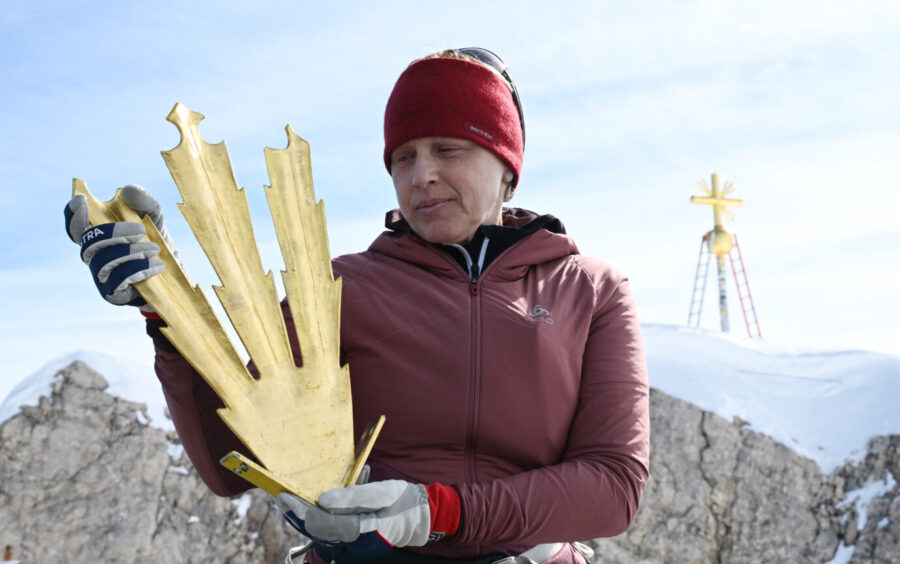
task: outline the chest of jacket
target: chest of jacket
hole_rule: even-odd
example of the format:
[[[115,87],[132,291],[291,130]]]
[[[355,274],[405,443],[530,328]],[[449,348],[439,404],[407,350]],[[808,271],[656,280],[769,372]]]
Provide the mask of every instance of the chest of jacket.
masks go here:
[[[565,257],[525,269],[514,278],[493,276],[494,264],[488,267],[476,287],[456,265],[451,265],[450,275],[384,257],[345,277],[342,305],[342,350],[350,369],[357,431],[378,414],[386,414],[387,422],[372,457],[417,481],[470,482],[505,476],[558,462],[565,448],[570,424],[578,404],[583,347],[591,320],[593,287],[577,266]]]

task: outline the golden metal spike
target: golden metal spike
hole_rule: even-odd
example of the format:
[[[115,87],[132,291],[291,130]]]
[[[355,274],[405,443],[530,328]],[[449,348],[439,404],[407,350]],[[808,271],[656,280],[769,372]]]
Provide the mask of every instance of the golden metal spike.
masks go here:
[[[697,185],[697,189],[702,193],[708,196],[712,196],[712,192],[706,183],[702,180],[700,180]]]
[[[320,366],[329,361],[338,369],[341,280],[333,279],[327,238],[313,235],[327,232],[323,204],[315,201],[308,143],[287,126],[288,145],[285,150],[264,149],[271,185],[266,187],[266,193],[285,264],[282,277],[298,334],[305,365],[308,361]],[[332,375],[336,383],[348,381],[337,372]],[[341,394],[350,392],[340,385]]]
[[[723,218],[728,222],[730,223],[734,222],[736,217],[734,212],[730,209],[724,208],[722,211]]]
[[[140,217],[121,197],[121,188],[113,199],[105,203],[98,200],[89,192],[83,180],[73,179],[73,194],[84,194],[88,200],[89,218],[91,225],[123,221],[143,223],[149,240],[154,242],[162,249],[158,258],[166,265],[163,273],[136,284],[136,288],[169,326],[161,330],[185,358],[202,374],[219,374],[222,376],[207,380],[227,407],[232,399],[229,391],[240,387],[241,383],[251,380],[250,375],[199,286],[194,287],[168,248],[149,216]]]
[[[288,127],[288,147],[282,150],[265,149],[271,184],[266,191],[286,266],[283,278],[303,355],[303,367],[294,364],[272,274],[263,272],[244,191],[238,188],[224,142],[212,146],[202,139],[197,128],[203,116],[177,103],[167,119],[176,125],[183,136],[178,146],[162,154],[185,202],[179,206],[223,284],[215,291],[259,373],[259,380],[251,378],[201,292],[193,288],[167,249],[162,253],[166,271],[135,286],[167,323],[164,333],[224,401],[225,405],[219,415],[265,467],[251,475],[266,476],[258,485],[267,489],[287,490],[312,502],[325,490],[354,483],[378,433],[382,418],[363,439],[358,457],[354,454],[352,409],[348,367],[339,365],[340,280],[333,280],[323,206],[315,203],[310,167],[309,146]],[[89,195],[81,183],[80,191],[88,195],[92,223],[140,219],[118,196],[104,205]],[[164,243],[149,218],[143,218],[150,237],[165,250]]]

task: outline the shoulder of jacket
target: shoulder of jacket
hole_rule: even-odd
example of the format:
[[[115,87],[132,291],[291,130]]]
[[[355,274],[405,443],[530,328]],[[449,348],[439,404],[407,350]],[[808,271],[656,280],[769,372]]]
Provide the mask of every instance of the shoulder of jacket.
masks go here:
[[[356,278],[377,260],[377,253],[370,250],[367,250],[362,252],[343,255],[336,257],[332,260],[332,265],[334,276],[347,277],[351,279]]]
[[[581,271],[593,281],[594,285],[598,287],[611,285],[617,286],[628,278],[617,269],[607,262],[601,259],[580,254],[572,254],[565,259]]]
[[[579,254],[569,257],[571,264],[590,280],[593,288],[593,310],[596,315],[602,314],[610,306],[623,300],[632,300],[627,277],[621,272],[605,261],[600,259]]]

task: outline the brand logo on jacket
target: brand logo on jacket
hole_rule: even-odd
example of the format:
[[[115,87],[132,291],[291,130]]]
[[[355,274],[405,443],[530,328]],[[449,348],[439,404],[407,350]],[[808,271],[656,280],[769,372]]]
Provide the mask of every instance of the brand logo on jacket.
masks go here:
[[[535,322],[541,322],[549,324],[553,324],[553,320],[551,317],[551,312],[543,307],[539,304],[534,306],[531,312],[526,315],[526,319]]]

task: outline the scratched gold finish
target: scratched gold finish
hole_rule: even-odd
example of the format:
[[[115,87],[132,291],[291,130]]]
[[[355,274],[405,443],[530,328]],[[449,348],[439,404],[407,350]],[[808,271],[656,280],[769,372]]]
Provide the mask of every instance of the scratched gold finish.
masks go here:
[[[204,116],[177,103],[168,118],[182,133],[178,147],[161,153],[182,195],[181,210],[222,283],[213,288],[259,374],[258,381],[251,376],[199,287],[193,287],[171,254],[148,216],[142,219],[118,196],[105,204],[92,197],[81,180],[75,179],[73,192],[87,195],[92,225],[113,221],[143,221],[150,239],[160,245],[165,271],[134,286],[169,326],[162,332],[210,385],[225,405],[218,415],[251,450],[272,479],[286,490],[314,503],[322,491],[355,482],[378,432],[365,439],[359,458],[355,456],[349,368],[339,362],[341,280],[333,278],[322,202],[315,203],[308,144],[287,126],[288,146],[283,150],[264,149],[271,185],[265,189],[284,260],[283,280],[303,356],[303,367],[295,367],[271,270],[265,273],[256,247],[246,198],[236,181],[224,142],[213,145],[204,142],[197,127]]]

